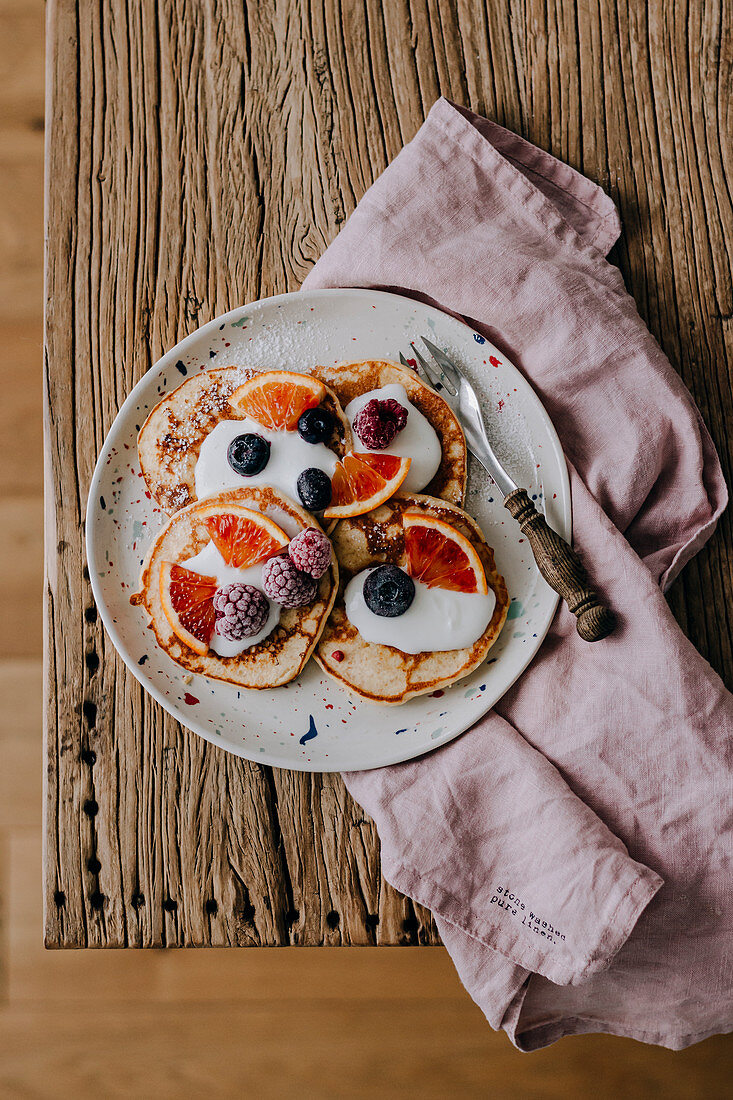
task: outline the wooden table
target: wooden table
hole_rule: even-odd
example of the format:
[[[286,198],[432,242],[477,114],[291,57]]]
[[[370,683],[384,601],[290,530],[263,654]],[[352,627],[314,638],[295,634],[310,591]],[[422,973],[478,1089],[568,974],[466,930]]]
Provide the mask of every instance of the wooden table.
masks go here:
[[[93,603],[83,552],[84,508],[96,454],[126,394],[163,351],[201,323],[243,302],[297,287],[367,188],[415,131],[440,93],[497,120],[572,164],[605,187],[621,210],[625,229],[614,254],[644,318],[689,386],[716,441],[730,483],[731,461],[726,434],[733,423],[730,364],[733,332],[731,142],[724,130],[731,104],[732,21],[712,2],[637,4],[600,0],[592,4],[463,0],[292,0],[276,3],[226,0],[50,0],[48,17],[47,226],[45,378],[47,463],[45,936],[48,947],[106,946],[437,943],[431,917],[383,883],[374,827],[348,797],[339,776],[288,773],[240,761],[187,732],[145,696],[106,638]],[[713,539],[671,590],[672,607],[689,636],[730,685],[733,681],[730,616],[733,605],[733,530],[727,516]]]

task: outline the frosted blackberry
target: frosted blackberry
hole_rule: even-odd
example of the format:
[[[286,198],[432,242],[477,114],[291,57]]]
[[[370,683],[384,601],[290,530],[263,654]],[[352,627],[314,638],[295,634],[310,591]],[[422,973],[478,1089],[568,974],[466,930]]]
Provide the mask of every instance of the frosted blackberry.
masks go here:
[[[289,557],[274,557],[265,562],[262,571],[263,588],[268,597],[288,609],[299,608],[314,601],[317,590],[316,580],[298,569]]]
[[[309,527],[302,531],[292,539],[289,545],[289,556],[297,569],[317,579],[321,577],[327,570],[331,562],[332,554],[331,543],[323,532],[313,527]]]
[[[363,587],[364,600],[367,606],[374,614],[384,617],[396,617],[405,613],[413,602],[415,591],[414,582],[405,571],[394,565],[382,565],[373,570],[365,579]]]
[[[213,601],[216,614],[215,631],[226,640],[237,642],[258,634],[266,624],[269,614],[269,602],[261,591],[251,585],[239,582],[234,582],[217,589]]]

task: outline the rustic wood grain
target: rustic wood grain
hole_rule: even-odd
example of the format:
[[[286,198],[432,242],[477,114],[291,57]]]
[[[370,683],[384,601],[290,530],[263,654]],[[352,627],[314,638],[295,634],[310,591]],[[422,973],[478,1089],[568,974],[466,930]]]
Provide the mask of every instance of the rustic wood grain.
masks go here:
[[[417,129],[439,93],[457,99],[569,161],[608,190],[620,208],[626,230],[614,253],[643,316],[692,391],[712,432],[730,482],[733,211],[730,198],[732,22],[730,4],[709,0],[644,5],[600,0],[590,4],[461,0],[284,0],[243,4],[233,0],[51,0],[48,16],[47,102],[46,421],[46,941],[49,946],[436,943],[439,937],[429,915],[395,893],[380,877],[376,833],[335,776],[309,776],[264,768],[226,755],[181,728],[148,699],[117,658],[96,616],[83,558],[83,512],[96,453],[126,393],[166,348],[200,323],[244,301],[296,288],[370,184]],[[732,685],[733,530],[726,516],[710,545],[688,566],[672,591],[672,604],[686,632]]]

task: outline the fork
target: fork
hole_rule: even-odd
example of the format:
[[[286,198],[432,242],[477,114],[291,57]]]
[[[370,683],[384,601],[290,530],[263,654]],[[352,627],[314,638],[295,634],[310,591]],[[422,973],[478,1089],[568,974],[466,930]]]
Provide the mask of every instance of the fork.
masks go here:
[[[443,351],[424,336],[422,340],[433,358],[433,366],[412,341],[411,346],[423,377],[441,394],[456,415],[464,431],[468,448],[488,473],[502,494],[504,505],[519,525],[530,546],[539,571],[548,584],[560,595],[576,618],[578,634],[586,641],[598,641],[612,632],[616,622],[614,613],[602,603],[597,593],[590,583],[584,566],[576,551],[547,522],[545,516],[536,509],[526,490],[517,486],[496,456],[488,438],[479,402],[473,387]],[[400,361],[404,366],[412,366],[400,352]]]

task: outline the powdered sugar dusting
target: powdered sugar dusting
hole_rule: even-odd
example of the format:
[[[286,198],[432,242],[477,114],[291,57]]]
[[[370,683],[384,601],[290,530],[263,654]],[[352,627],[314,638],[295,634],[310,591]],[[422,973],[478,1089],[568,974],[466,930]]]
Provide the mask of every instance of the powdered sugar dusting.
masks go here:
[[[241,343],[233,344],[227,351],[228,361],[235,365],[249,366],[261,369],[277,369],[306,372],[321,363],[326,364],[340,362],[349,358],[350,350],[344,343],[342,333],[328,322],[305,317],[300,321],[284,319],[268,323],[253,323],[251,327],[242,333]],[[314,348],[319,349],[314,358]]]

